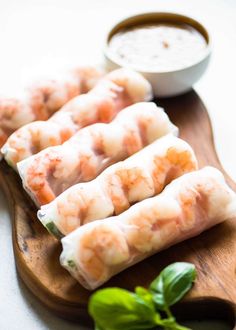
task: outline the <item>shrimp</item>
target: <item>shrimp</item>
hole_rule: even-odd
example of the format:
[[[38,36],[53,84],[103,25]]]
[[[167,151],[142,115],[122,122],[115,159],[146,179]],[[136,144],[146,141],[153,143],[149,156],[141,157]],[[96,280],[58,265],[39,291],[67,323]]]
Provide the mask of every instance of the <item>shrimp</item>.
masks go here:
[[[179,204],[174,200],[169,198],[168,200],[159,196],[156,202],[154,211],[150,206],[150,199],[143,201],[142,208],[141,210],[137,208],[131,213],[127,221],[129,225],[127,228],[126,233],[127,240],[129,244],[142,253],[149,253],[155,246],[155,249],[161,249],[163,243],[167,244],[168,241],[173,239],[179,231],[178,232],[178,227],[177,222],[173,221],[173,219],[177,219],[181,214],[181,210]]]
[[[140,79],[138,75],[137,74],[132,76],[130,75],[123,75],[121,69],[120,69],[110,72],[107,76],[107,78],[112,81],[117,85],[121,87],[133,101],[135,103],[143,101],[150,101],[151,98],[152,100],[152,92],[151,88],[148,87],[144,88],[145,87],[145,83],[141,84],[139,81]]]
[[[138,166],[134,166],[130,164],[123,166],[121,164],[117,164],[116,169],[111,171],[106,177],[106,181],[107,191],[111,199],[114,206],[114,213],[119,214],[128,209],[130,205],[141,200],[151,196],[154,194],[153,180],[150,174],[144,167]]]
[[[127,243],[124,237],[122,231],[112,223],[110,224],[103,224],[94,230],[92,230],[93,240],[91,244],[91,232],[86,236],[86,232],[81,238],[76,259],[80,261],[81,272],[90,273],[90,281],[103,281],[107,278],[108,272],[110,267],[114,266],[129,259],[129,251]]]
[[[190,171],[197,170],[197,162],[193,151],[189,145],[184,141],[168,134],[167,136],[161,138],[125,160],[109,167],[96,178],[90,182],[80,183],[71,187],[65,191],[49,204],[42,206],[38,214],[39,218],[45,226],[51,221],[60,231],[64,235],[68,234],[71,229],[70,223],[71,218],[67,213],[69,209],[73,210],[73,222],[80,226],[85,223],[89,222],[123,212],[129,208],[132,204],[155,195],[157,191],[160,192],[167,183],[170,170],[172,173],[172,179]],[[182,154],[184,151],[188,151],[188,161],[190,164],[186,167],[186,161],[179,160],[179,164],[168,161],[167,165],[159,168],[159,172],[155,170],[155,158],[162,159],[165,164],[170,148],[174,148],[178,154],[178,152]],[[171,171],[172,167],[178,170]]]
[[[99,123],[91,125],[82,129],[66,142],[60,146],[52,147],[46,149],[37,154],[18,163],[18,170],[23,182],[25,188],[36,202],[39,206],[50,202],[66,189],[77,183],[92,180],[107,167],[115,162],[123,160],[133,154],[137,152],[150,143],[166,134],[176,134],[177,130],[175,126],[170,122],[167,116],[162,109],[157,107],[154,103],[148,102],[140,102],[128,107],[119,113],[115,119],[109,124],[105,124]]]
[[[179,149],[175,147],[170,146],[166,152],[165,157],[161,156],[155,157],[153,163],[153,170],[152,174],[155,185],[155,189],[156,195],[163,190],[163,188],[175,178],[181,175],[183,172],[186,173],[194,170],[194,166],[192,160],[191,162],[192,156],[191,150],[182,149],[181,145]],[[166,173],[165,177],[158,176],[158,173]]]
[[[67,158],[68,150],[64,147],[59,154],[57,145],[50,153],[46,152],[44,154],[45,157],[41,158],[40,155],[36,156],[35,159],[34,166],[30,166],[27,170],[28,180],[31,185],[27,185],[24,181],[23,184],[25,188],[36,203],[43,204],[47,203],[49,199],[53,200],[55,196],[51,188],[51,184],[58,195],[62,189],[66,189],[66,183],[63,183],[66,178],[70,177],[70,171],[76,171],[76,168],[73,167],[75,163],[77,158],[76,154],[72,154]],[[24,167],[30,159],[29,158],[23,162],[26,162],[21,169],[22,172],[26,170]],[[47,172],[45,172],[45,168],[47,168]],[[47,180],[45,183],[45,178]]]
[[[81,128],[97,122],[109,123],[123,108],[136,102],[145,100],[151,96],[151,85],[139,74],[129,70],[124,69],[120,69],[109,74],[101,80],[91,91],[86,94],[78,96],[71,100],[46,122],[40,122],[40,130],[37,129],[37,142],[33,138],[35,123],[24,126],[10,136],[5,145],[3,146],[2,151],[7,162],[16,169],[16,163],[24,159],[26,154],[21,152],[22,148],[27,149],[27,157],[34,154],[35,146],[37,144],[37,152],[44,149],[44,144],[40,141],[44,140],[46,130],[55,129],[55,124],[57,127],[57,132],[54,140],[52,145],[55,145],[54,141],[57,140],[59,144],[67,140]],[[47,141],[49,146],[50,142],[48,139]],[[17,159],[14,157],[17,153]],[[25,144],[27,139],[27,146]],[[115,82],[117,77],[117,83]],[[121,81],[122,85],[119,85]]]
[[[80,227],[62,239],[63,250],[60,258],[62,266],[66,268],[82,285],[89,289],[95,289],[107,281],[114,275],[150,256],[177,243],[197,235],[215,225],[236,215],[236,195],[227,185],[221,172],[212,167],[207,167],[197,171],[191,172],[183,175],[173,181],[158,195],[138,203],[122,214],[105,219],[98,220]]]
[[[54,113],[58,110],[71,99],[80,94],[87,92],[94,87],[97,82],[102,76],[102,72],[91,66],[85,66],[76,68],[51,80],[41,81],[35,83],[24,91],[21,98],[6,98],[0,99],[0,148],[6,142],[8,137],[16,130],[29,123],[36,120],[46,120]]]
[[[55,146],[59,144],[64,142],[64,136],[67,134],[64,134],[66,128],[64,127],[64,132],[60,131],[58,126],[54,123],[50,124],[46,122],[37,121],[23,127],[29,127],[25,131],[24,135],[21,134],[20,130],[17,130],[11,137],[11,146],[8,152],[10,156],[8,160],[9,165],[13,167],[21,160],[21,157],[27,158],[27,157],[31,156],[32,152],[35,153],[39,152],[42,148],[46,148],[49,146]],[[22,143],[19,148],[18,144],[19,139],[22,139]],[[41,134],[43,128],[45,131],[45,135],[44,133],[43,137]],[[42,136],[40,140],[38,136]],[[3,148],[4,153],[4,147]]]

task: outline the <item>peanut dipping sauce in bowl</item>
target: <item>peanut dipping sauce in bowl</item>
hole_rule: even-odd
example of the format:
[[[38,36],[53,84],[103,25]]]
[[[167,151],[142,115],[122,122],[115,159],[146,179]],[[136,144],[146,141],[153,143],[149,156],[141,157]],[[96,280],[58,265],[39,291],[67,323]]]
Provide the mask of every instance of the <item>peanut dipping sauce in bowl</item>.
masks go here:
[[[190,90],[195,82],[200,78],[205,71],[208,65],[211,51],[209,34],[205,28],[198,22],[189,17],[177,14],[169,13],[159,13],[157,12],[138,15],[126,19],[114,26],[107,37],[105,50],[106,68],[110,70],[120,67],[127,67],[135,70],[143,74],[151,83],[154,91],[154,95],[158,97],[168,97],[182,94]]]

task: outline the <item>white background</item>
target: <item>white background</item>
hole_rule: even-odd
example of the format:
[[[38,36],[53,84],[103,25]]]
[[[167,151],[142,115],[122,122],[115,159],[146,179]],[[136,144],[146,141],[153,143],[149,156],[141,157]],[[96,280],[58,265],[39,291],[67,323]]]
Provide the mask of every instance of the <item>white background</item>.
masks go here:
[[[235,127],[236,117],[235,97],[236,93],[235,86],[236,67],[235,63],[236,55],[236,1],[232,0],[105,0],[11,0],[5,1],[0,0],[0,94],[7,94],[11,96],[20,92],[23,85],[33,78],[54,70],[58,67],[67,67],[85,62],[100,62],[102,58],[103,43],[106,33],[112,25],[125,16],[143,11],[162,10],[173,11],[190,15],[202,21],[209,29],[213,38],[213,55],[209,70],[195,88],[208,108],[212,120],[217,150],[221,161],[227,172],[236,180],[236,160],[235,151],[236,131]],[[84,329],[79,325],[73,325],[55,317],[39,304],[18,278],[16,274],[11,243],[11,223],[4,195],[0,191],[0,330],[16,330],[20,329],[29,330],[53,329],[57,330]],[[209,324],[205,329],[210,329]],[[218,329],[214,325],[212,329]]]

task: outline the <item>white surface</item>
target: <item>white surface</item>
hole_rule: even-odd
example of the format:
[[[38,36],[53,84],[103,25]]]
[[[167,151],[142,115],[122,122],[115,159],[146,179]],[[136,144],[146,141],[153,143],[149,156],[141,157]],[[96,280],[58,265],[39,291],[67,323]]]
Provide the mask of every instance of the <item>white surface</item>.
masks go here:
[[[236,181],[236,161],[234,143],[236,137],[235,122],[236,116],[234,106],[235,99],[236,53],[236,1],[232,0],[164,0],[99,0],[37,0],[6,1],[0,0],[0,39],[1,43],[0,62],[0,94],[6,93],[10,95],[18,91],[23,84],[33,76],[58,66],[69,65],[86,61],[100,61],[105,33],[117,20],[125,16],[143,11],[160,10],[176,11],[184,14],[191,15],[199,19],[210,28],[213,38],[213,55],[210,67],[202,80],[196,85],[196,89],[209,109],[213,124],[217,149],[220,158],[226,170]],[[47,329],[58,330],[83,329],[83,327],[65,322],[55,317],[42,307],[17,278],[15,269],[11,243],[11,224],[4,196],[0,194],[0,284],[0,330],[7,330],[42,330]],[[217,329],[213,324],[212,329]]]

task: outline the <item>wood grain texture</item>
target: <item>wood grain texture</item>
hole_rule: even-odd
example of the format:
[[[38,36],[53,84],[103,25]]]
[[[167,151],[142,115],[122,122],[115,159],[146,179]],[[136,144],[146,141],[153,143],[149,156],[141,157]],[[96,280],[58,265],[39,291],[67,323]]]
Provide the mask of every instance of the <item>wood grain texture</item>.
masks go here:
[[[185,261],[192,262],[196,265],[198,274],[197,280],[193,288],[185,299],[184,309],[177,306],[176,309],[179,315],[186,318],[197,308],[204,315],[226,318],[231,322],[235,321],[236,288],[236,219],[232,219],[209,230],[197,237],[186,241],[157,254],[119,274],[109,281],[105,286],[117,286],[132,289],[137,285],[147,286],[162,268],[175,261]],[[19,273],[25,284],[44,305],[61,317],[82,322],[88,322],[87,303],[91,293],[79,285],[59,264],[59,257],[61,250],[61,246],[59,242],[47,233],[45,229],[37,219],[36,214],[36,208],[22,188],[20,180],[17,175],[3,160],[0,164],[0,181],[9,201],[12,213],[13,243],[16,264]],[[159,100],[157,104],[164,107],[171,119],[180,128],[180,137],[186,140],[194,149],[199,162],[200,167],[207,165],[215,166],[223,172],[230,186],[236,191],[236,185],[227,175],[222,168],[215,152],[211,125],[206,109],[195,92],[191,91],[187,94],[175,98]]]

